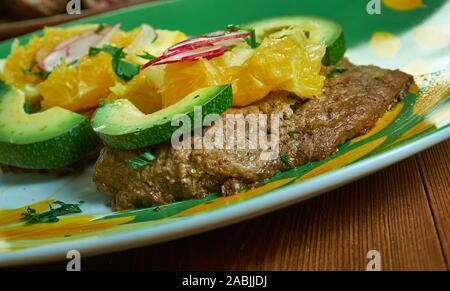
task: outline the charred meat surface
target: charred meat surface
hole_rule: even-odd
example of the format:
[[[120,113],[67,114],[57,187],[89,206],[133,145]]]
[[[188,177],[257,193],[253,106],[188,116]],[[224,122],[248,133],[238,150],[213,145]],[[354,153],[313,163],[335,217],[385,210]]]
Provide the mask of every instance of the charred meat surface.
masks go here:
[[[327,79],[322,97],[304,101],[285,92],[273,92],[264,99],[247,107],[230,109],[222,115],[240,113],[246,115],[253,113],[280,114],[280,155],[283,159],[261,160],[260,150],[233,150],[213,149],[175,150],[169,143],[150,148],[156,159],[148,165],[137,170],[128,165],[127,160],[146,150],[127,152],[104,148],[96,165],[94,180],[99,190],[111,196],[111,204],[114,209],[119,210],[160,205],[183,199],[200,198],[214,192],[220,192],[224,195],[233,195],[278,172],[313,161],[324,159],[336,151],[338,146],[347,140],[367,132],[383,114],[402,98],[413,81],[411,76],[400,71],[387,70],[372,66],[353,66],[344,62],[345,70]]]

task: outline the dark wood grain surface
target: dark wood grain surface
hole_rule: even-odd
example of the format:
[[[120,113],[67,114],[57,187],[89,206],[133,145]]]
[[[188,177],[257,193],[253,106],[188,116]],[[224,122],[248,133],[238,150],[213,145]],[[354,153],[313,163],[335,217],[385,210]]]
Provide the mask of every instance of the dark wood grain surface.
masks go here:
[[[341,188],[310,200],[255,219],[206,233],[153,246],[118,253],[82,259],[82,270],[267,270],[365,270],[368,261],[366,257],[369,250],[378,250],[381,255],[382,270],[448,270],[450,259],[450,179],[450,140],[372,175]],[[65,262],[16,268],[20,270],[65,270]]]

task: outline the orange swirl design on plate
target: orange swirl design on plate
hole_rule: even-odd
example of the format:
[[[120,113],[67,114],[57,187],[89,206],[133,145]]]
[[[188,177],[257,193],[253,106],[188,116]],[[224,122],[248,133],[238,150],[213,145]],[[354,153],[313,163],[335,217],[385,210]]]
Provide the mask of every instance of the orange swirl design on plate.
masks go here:
[[[133,216],[103,220],[93,220],[95,216],[86,215],[84,216],[63,217],[56,223],[41,223],[26,225],[26,224],[6,226],[0,228],[0,240],[27,240],[42,239],[58,237],[64,237],[82,234],[108,228],[122,224],[134,220]]]
[[[406,11],[413,10],[425,7],[425,6],[422,0],[383,0],[383,4],[387,7],[394,10],[402,11]]]
[[[18,221],[22,218],[22,213],[25,213],[28,207],[35,209],[37,212],[41,212],[46,210],[49,209],[49,205],[55,200],[45,200],[33,204],[15,209],[0,209],[0,226],[3,225]],[[1,237],[1,233],[0,231],[0,235]]]

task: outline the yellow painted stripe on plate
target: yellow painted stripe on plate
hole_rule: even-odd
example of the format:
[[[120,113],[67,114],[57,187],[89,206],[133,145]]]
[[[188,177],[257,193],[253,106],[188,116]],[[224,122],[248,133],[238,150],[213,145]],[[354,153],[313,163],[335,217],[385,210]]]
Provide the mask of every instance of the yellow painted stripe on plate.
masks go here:
[[[37,212],[41,212],[46,210],[49,209],[49,205],[55,200],[45,200],[33,204],[15,209],[0,209],[0,225],[3,225],[18,221],[22,218],[22,213],[25,213],[28,207],[35,209]]]
[[[381,137],[358,147],[346,153],[339,156],[312,170],[306,174],[295,181],[297,183],[305,180],[319,175],[342,167],[355,161],[361,158],[375,149],[379,146],[385,141],[387,137]]]
[[[93,220],[97,216],[87,215],[82,216],[62,217],[59,222],[53,223],[23,224],[0,228],[0,240],[8,241],[9,240],[23,240],[44,239],[62,237],[69,235],[72,236],[106,229],[132,221],[134,216],[115,218],[100,220]]]
[[[427,120],[424,120],[412,128],[407,131],[400,137],[391,144],[395,144],[414,136],[433,127],[435,125],[433,124]]]
[[[444,106],[432,114],[415,126],[404,133],[401,137],[396,140],[393,144],[395,144],[412,137],[425,131],[433,127],[440,128],[449,124],[450,124],[450,103]]]
[[[365,134],[361,136],[355,138],[351,140],[350,144],[353,144],[365,139],[366,139],[378,133],[387,127],[398,115],[402,110],[404,106],[404,102],[400,102],[391,110],[385,113],[382,118],[379,119],[371,130],[370,130]]]
[[[177,217],[190,215],[199,213],[204,211],[208,211],[214,209],[239,202],[265,193],[278,188],[288,183],[295,178],[286,178],[271,182],[264,185],[248,191],[244,192],[231,196],[218,198],[209,203],[205,203],[186,210],[175,215],[172,217]]]

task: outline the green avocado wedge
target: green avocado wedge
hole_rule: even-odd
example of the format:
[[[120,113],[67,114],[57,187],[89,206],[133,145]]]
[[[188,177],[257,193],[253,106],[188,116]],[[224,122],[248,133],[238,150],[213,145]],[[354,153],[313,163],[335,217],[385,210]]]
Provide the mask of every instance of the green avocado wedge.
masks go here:
[[[18,167],[25,169],[40,169],[44,170],[62,168],[76,163],[100,146],[100,142],[85,116],[57,107],[38,113],[29,114],[24,110],[25,98],[23,92],[0,81],[0,164]]]
[[[315,43],[319,43],[323,42],[326,46],[326,53],[322,61],[323,65],[328,65],[337,63],[345,53],[346,49],[346,45],[342,28],[339,24],[331,20],[314,16],[287,16],[285,17],[280,17],[272,18],[247,24],[246,26],[252,27],[255,31],[257,41],[261,42],[266,37],[281,30],[291,28],[299,28],[306,32],[311,41]]]
[[[213,86],[200,89],[193,92],[178,102],[170,106],[151,114],[146,115],[137,109],[132,103],[125,99],[118,99],[97,109],[92,119],[92,126],[106,145],[113,148],[124,150],[132,150],[149,146],[161,143],[171,139],[172,134],[183,125],[172,125],[172,121],[178,119],[180,115],[189,117],[191,122],[190,126],[191,130],[197,128],[194,122],[194,113],[196,108],[200,106],[202,114],[202,124],[205,117],[210,114],[220,114],[232,106],[232,89],[230,84],[223,86]]]

